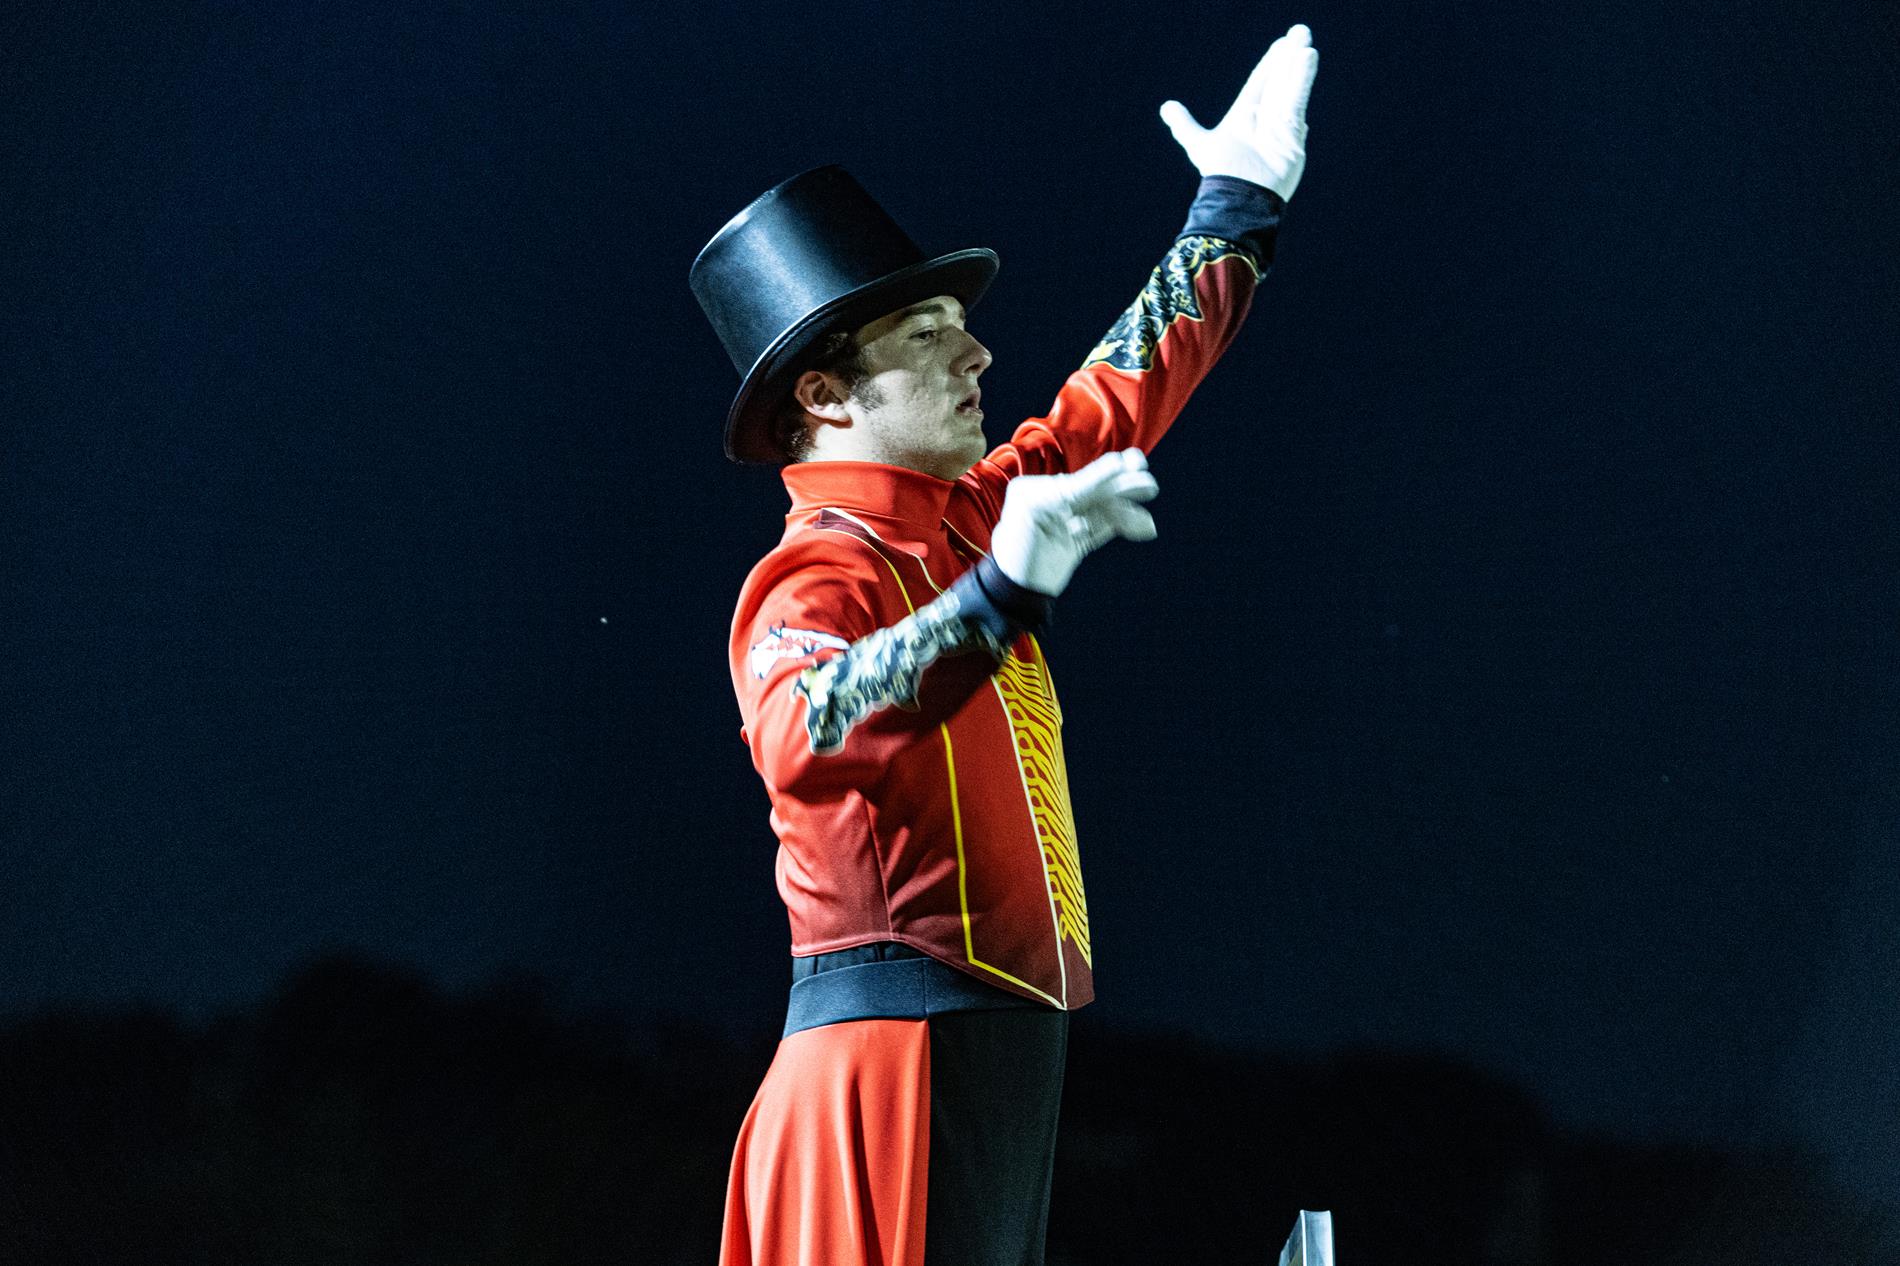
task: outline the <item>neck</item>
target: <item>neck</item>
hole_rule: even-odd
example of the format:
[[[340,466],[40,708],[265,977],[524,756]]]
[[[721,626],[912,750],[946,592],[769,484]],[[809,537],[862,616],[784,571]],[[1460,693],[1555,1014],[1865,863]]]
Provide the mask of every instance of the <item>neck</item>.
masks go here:
[[[805,462],[867,462],[907,469],[952,482],[968,470],[970,463],[942,454],[924,454],[896,449],[882,442],[861,425],[848,426],[822,425],[817,428]]]

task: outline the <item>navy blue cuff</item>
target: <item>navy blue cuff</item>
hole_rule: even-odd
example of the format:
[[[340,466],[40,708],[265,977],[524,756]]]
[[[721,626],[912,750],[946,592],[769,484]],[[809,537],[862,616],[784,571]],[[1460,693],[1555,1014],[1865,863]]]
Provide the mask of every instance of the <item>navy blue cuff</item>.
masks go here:
[[[1031,633],[1040,633],[1051,623],[1054,597],[1019,585],[1004,574],[990,556],[984,556],[972,570],[987,597],[1012,623]]]
[[[1265,272],[1272,263],[1276,235],[1287,202],[1272,190],[1237,177],[1216,175],[1203,177],[1185,225],[1177,236],[1204,235],[1235,243],[1250,253],[1260,271]]]
[[[1021,632],[1040,633],[1049,625],[1054,597],[1018,585],[1005,576],[991,558],[985,556],[953,583],[952,589],[958,593],[961,614],[984,628],[997,645],[1008,646]]]

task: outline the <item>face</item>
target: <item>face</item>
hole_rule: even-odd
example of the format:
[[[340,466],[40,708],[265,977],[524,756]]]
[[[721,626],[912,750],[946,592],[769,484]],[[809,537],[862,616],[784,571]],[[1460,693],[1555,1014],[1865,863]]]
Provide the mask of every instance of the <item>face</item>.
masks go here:
[[[827,454],[903,466],[947,479],[957,478],[986,453],[977,380],[993,360],[988,350],[965,330],[963,305],[953,296],[939,295],[861,326],[856,333],[867,375],[849,397],[834,404],[849,425],[828,427],[822,442]]]

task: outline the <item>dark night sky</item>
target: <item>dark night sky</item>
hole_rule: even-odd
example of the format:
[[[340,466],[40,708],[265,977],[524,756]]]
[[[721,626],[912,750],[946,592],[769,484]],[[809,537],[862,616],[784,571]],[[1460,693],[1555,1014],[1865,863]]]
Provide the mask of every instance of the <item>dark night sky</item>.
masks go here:
[[[541,972],[576,1003],[720,1013],[739,1028],[775,1025],[786,979],[765,799],[740,742],[723,647],[737,585],[782,526],[777,476],[725,463],[717,432],[737,379],[685,285],[697,247],[758,191],[810,165],[844,162],[928,250],[990,245],[1005,265],[971,325],[997,356],[984,382],[992,439],[1036,413],[1138,288],[1182,220],[1197,178],[1154,112],[1171,95],[1212,124],[1275,34],[1305,20],[1322,52],[1305,174],[1247,328],[1156,454],[1158,542],[1108,548],[1080,571],[1051,635],[1108,1019],[1305,1052],[1359,1043],[1448,1051],[1531,1087],[1561,1120],[1639,1136],[1812,1145],[1868,1190],[1900,1174],[1900,639],[1895,634],[1897,21],[1874,4],[1479,5],[765,5],[654,12],[623,3],[102,6],[69,1],[1,13],[0,698],[0,1009],[153,1001],[198,1015],[251,1000],[317,950],[353,945],[461,987],[507,971]]]

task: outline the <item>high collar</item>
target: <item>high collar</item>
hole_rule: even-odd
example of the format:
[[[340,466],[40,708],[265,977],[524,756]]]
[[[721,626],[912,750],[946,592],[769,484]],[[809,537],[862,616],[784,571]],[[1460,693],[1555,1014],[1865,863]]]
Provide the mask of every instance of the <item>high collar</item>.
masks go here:
[[[925,473],[897,466],[859,461],[796,462],[783,468],[782,475],[792,500],[793,514],[828,507],[904,522],[934,529],[941,524],[954,483]]]

